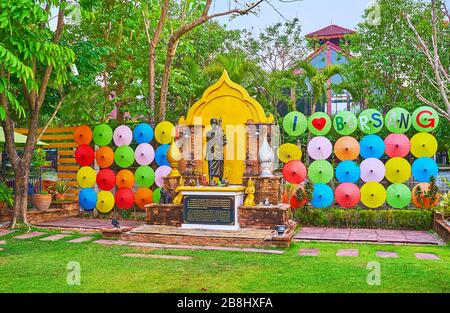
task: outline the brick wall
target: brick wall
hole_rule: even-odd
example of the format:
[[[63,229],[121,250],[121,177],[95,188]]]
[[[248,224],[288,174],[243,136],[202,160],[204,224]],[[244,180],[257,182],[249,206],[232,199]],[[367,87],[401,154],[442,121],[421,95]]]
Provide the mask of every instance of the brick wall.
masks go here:
[[[275,176],[273,177],[265,177],[267,178],[259,177],[251,177],[255,185],[255,204],[263,203],[267,197],[271,204],[277,204],[281,203],[282,185],[281,180],[282,182],[282,176]],[[248,181],[249,177],[243,177],[243,185],[247,186]]]
[[[240,227],[245,228],[255,228],[272,229],[279,225],[288,225],[289,219],[289,212],[290,208],[286,205],[279,205],[277,206],[270,206],[266,207],[262,206],[241,206],[238,211],[238,219]]]
[[[146,222],[151,225],[158,225],[175,226],[179,227],[183,222],[183,205],[167,204],[159,204],[153,203],[146,206]]]

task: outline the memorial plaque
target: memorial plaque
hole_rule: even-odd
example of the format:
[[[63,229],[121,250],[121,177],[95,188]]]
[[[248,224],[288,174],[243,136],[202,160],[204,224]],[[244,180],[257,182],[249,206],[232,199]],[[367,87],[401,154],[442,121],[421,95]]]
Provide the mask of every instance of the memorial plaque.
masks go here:
[[[200,196],[184,196],[184,222],[193,224],[230,225],[234,225],[234,212],[235,208],[234,201],[234,197],[226,196],[207,196],[204,195]]]

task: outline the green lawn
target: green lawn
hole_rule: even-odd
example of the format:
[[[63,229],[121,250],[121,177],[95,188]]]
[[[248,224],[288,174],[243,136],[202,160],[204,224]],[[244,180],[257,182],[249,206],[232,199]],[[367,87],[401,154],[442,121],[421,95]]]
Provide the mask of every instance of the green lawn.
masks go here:
[[[74,244],[65,242],[66,238],[56,242],[43,242],[36,239],[19,240],[10,238],[18,233],[0,239],[7,240],[7,245],[2,246],[5,250],[0,252],[0,292],[450,292],[450,246],[419,246],[330,243],[295,243],[282,255],[275,255],[239,252],[170,250],[153,250],[114,246],[105,246],[93,243]],[[129,258],[119,256],[126,252],[152,253],[191,256],[192,260],[176,260]],[[66,282],[67,271],[66,266],[69,261],[78,261],[81,266],[81,286],[68,286]],[[366,278],[370,270],[366,269],[369,261],[378,261],[381,266],[381,286],[371,286],[367,284]],[[319,257],[299,257],[296,252],[302,247],[313,247],[322,249]],[[356,248],[360,250],[360,256],[355,258],[348,257],[344,258],[335,256],[336,251],[343,248]],[[392,251],[399,252],[399,259],[383,259],[375,257],[376,250]],[[416,260],[414,252],[428,252],[437,254],[441,260]]]

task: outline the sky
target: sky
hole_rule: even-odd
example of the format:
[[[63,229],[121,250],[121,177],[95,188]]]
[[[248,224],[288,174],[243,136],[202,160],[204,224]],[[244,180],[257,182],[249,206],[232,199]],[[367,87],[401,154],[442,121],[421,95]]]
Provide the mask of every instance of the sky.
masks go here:
[[[333,23],[347,28],[354,29],[357,24],[362,21],[362,15],[365,9],[373,0],[304,0],[286,3],[275,0],[270,1],[275,7],[286,19],[299,18],[302,28],[303,35],[317,30]],[[253,15],[239,16],[232,20],[227,17],[222,17],[217,20],[222,24],[226,24],[228,29],[246,29],[251,30],[253,26],[253,32],[257,34],[265,27],[271,24],[284,21],[283,17],[278,14],[269,4],[265,3],[261,5],[258,16]],[[212,12],[220,12],[228,9],[234,2],[233,0],[215,0]]]

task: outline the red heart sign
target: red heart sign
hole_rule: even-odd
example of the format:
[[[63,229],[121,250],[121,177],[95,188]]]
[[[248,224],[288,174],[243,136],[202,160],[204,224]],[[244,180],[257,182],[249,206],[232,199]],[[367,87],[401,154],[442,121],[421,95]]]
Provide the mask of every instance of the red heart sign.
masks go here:
[[[312,120],[312,124],[316,129],[320,131],[324,128],[326,123],[326,119],[323,117],[319,118],[316,118]]]

